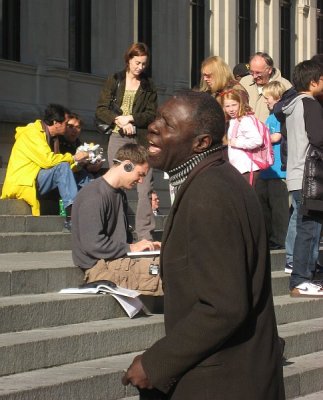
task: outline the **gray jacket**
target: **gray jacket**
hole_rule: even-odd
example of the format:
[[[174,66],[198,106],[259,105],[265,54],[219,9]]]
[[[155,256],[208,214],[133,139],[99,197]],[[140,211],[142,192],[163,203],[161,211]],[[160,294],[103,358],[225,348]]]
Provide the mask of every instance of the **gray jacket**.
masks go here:
[[[302,99],[305,97],[309,98],[315,101],[314,97],[304,94],[302,94],[293,99],[287,106],[283,107],[283,112],[286,116],[287,142],[288,155],[287,160],[287,185],[289,191],[298,190],[302,190],[302,184],[305,161],[306,154],[309,146],[309,140],[305,125],[304,114],[304,107]]]

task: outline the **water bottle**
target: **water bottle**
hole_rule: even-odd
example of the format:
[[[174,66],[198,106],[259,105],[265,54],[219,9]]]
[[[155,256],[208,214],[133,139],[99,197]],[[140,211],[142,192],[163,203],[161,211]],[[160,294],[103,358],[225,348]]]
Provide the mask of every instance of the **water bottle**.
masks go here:
[[[62,199],[60,199],[59,202],[59,215],[65,217],[66,217],[66,211],[64,207]]]

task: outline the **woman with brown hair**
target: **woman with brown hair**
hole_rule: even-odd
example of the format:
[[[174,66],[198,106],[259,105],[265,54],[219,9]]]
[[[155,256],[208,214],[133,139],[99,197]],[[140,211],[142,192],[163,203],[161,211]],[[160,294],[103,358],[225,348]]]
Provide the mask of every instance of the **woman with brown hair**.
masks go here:
[[[101,91],[97,105],[96,114],[97,118],[107,124],[112,126],[112,131],[110,135],[108,147],[108,158],[109,166],[113,166],[113,160],[118,149],[126,143],[138,143],[146,145],[147,126],[155,119],[157,104],[157,92],[152,81],[145,73],[145,71],[149,63],[150,53],[146,44],[142,43],[134,43],[127,50],[124,57],[125,62],[125,66],[124,70],[109,76],[105,82]],[[142,185],[137,185],[138,197],[138,204],[136,216],[136,229],[138,240],[144,239],[151,240],[154,227],[154,217],[151,208],[149,194],[152,189],[152,170],[150,170]]]

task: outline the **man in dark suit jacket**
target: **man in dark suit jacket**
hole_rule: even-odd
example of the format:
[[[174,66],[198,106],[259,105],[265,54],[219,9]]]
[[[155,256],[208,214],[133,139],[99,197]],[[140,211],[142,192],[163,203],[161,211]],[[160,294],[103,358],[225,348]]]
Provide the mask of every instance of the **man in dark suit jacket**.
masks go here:
[[[270,260],[262,211],[254,191],[235,169],[223,159],[221,143],[225,127],[222,109],[212,97],[205,93],[187,92],[180,93],[169,100],[160,108],[156,119],[149,127],[149,161],[151,166],[168,172],[171,184],[175,187],[176,197],[167,221],[162,241],[161,264],[165,304],[165,320],[166,336],[157,342],[142,355],[136,357],[123,378],[124,385],[130,383],[142,390],[141,398],[183,400],[235,400],[239,399],[258,400],[280,400],[285,399],[281,361],[282,357],[279,345],[271,288]]]

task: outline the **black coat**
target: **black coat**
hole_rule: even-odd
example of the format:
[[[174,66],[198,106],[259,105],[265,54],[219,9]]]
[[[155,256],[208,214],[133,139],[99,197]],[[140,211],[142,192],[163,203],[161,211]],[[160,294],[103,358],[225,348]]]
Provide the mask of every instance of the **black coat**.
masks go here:
[[[281,360],[271,288],[270,258],[267,243],[265,226],[261,209],[254,191],[233,166],[223,160],[219,151],[202,161],[191,173],[178,193],[167,221],[162,241],[161,265],[165,297],[165,321],[166,335],[143,354],[143,367],[154,387],[167,394],[167,398],[174,400],[233,400],[237,399],[260,400],[283,400],[284,395]]]

